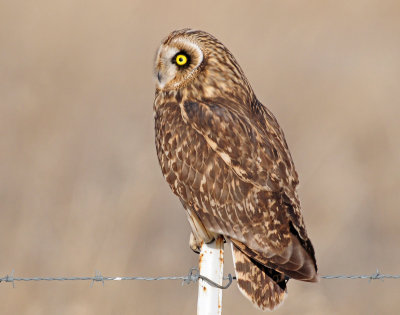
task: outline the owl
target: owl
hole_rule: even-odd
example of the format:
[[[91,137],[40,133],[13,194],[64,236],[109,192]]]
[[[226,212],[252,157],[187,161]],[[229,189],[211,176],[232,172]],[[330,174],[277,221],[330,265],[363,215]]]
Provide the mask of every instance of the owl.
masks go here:
[[[189,244],[194,251],[198,252],[202,242],[208,243],[221,236],[232,245],[235,272],[239,289],[254,305],[263,310],[273,309],[282,303],[287,291],[287,283],[290,278],[310,282],[318,282],[317,267],[313,246],[307,234],[296,189],[299,181],[283,132],[273,114],[257,98],[240,66],[227,48],[213,36],[203,31],[184,29],[172,32],[161,44],[155,56],[154,71],[156,84],[154,108],[156,150],[163,175],[173,192],[181,201],[192,229]]]

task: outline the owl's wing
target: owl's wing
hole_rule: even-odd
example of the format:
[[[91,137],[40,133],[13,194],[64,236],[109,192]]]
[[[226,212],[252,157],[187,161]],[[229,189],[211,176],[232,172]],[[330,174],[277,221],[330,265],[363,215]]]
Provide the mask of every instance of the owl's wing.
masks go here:
[[[280,194],[283,203],[287,205],[287,215],[307,251],[313,247],[305,243],[309,242],[304,224],[296,191],[298,179],[283,133],[273,115],[263,106],[259,104],[252,117],[248,114],[244,114],[218,102],[207,103],[199,101],[195,102],[185,101],[181,107],[184,119],[199,133],[203,136],[209,145],[224,161],[240,179],[257,187],[262,191]]]
[[[279,127],[278,131],[270,126],[268,122],[261,113],[256,116],[258,122],[250,121],[250,118],[218,104],[208,104],[201,102],[195,102],[185,101],[183,107],[184,113],[187,117],[188,122],[201,134],[203,135],[207,142],[234,171],[243,181],[251,183],[265,190],[279,192],[281,187],[292,186],[294,189],[298,181],[287,146],[282,133]],[[256,125],[261,124],[260,119],[264,120],[264,131]]]
[[[184,117],[205,139],[210,146],[243,181],[250,183],[264,190],[276,192],[286,189],[290,199],[294,196],[295,187],[298,183],[297,174],[294,168],[291,157],[282,132],[274,117],[264,108],[259,108],[266,111],[254,113],[252,120],[246,115],[234,111],[216,103],[208,104],[201,102],[195,102],[185,101],[182,108]],[[264,115],[269,115],[269,119]]]

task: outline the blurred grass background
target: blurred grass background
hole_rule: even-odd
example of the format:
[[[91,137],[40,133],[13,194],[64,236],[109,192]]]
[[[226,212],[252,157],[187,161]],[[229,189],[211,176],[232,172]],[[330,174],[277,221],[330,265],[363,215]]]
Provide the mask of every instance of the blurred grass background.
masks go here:
[[[378,268],[385,273],[400,274],[399,188],[400,184],[400,84],[400,2],[395,0],[307,1],[148,1],[59,0],[15,1],[0,0],[0,272],[3,277],[15,268],[16,276],[88,276],[99,270],[105,276],[144,275],[185,275],[190,267],[197,265],[197,257],[188,247],[189,226],[178,199],[172,195],[161,174],[155,152],[152,107],[154,92],[152,61],[160,41],[172,30],[187,27],[202,29],[214,34],[231,50],[245,71],[259,99],[275,113],[286,134],[300,177],[300,195],[309,234],[314,243],[321,274],[370,274]],[[90,285],[86,282],[34,283],[0,284],[0,314],[195,314],[198,286],[182,286],[177,282],[142,282],[132,281]],[[397,314],[400,308],[399,281],[323,280],[315,285],[290,280],[288,298],[275,314]],[[224,292],[223,304],[224,314],[260,314],[239,292],[235,286]],[[226,273],[233,270],[227,254]]]

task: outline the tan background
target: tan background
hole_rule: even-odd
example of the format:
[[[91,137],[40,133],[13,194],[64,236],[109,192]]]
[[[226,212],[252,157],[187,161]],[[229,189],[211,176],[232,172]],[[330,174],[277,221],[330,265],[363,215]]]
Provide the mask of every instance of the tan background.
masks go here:
[[[171,30],[190,26],[211,32],[228,46],[243,67],[260,100],[274,112],[285,131],[301,180],[300,194],[307,226],[315,246],[321,274],[369,274],[377,268],[386,273],[400,274],[400,191],[400,96],[400,1],[242,1],[116,1],[62,0],[16,1],[0,0],[0,273],[2,277],[15,269],[16,276],[91,276],[97,269],[107,276],[140,275],[182,275],[197,264],[197,256],[188,249],[189,226],[178,199],[173,196],[163,179],[155,153],[152,108],[154,90],[152,63],[157,46]],[[195,314],[197,285],[183,286],[178,282],[129,282],[98,283],[91,289],[88,282],[32,283],[0,284],[0,314]],[[276,314],[395,314],[400,312],[400,280],[375,281],[369,284],[367,280],[323,280],[315,286],[290,280],[288,298]],[[224,292],[224,314],[260,314],[234,287]],[[225,271],[232,271],[231,263],[227,262]]]

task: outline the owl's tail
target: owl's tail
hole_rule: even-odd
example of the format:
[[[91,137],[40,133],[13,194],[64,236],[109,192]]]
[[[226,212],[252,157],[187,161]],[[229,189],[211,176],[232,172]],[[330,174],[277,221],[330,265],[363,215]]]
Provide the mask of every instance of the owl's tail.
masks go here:
[[[287,280],[284,275],[257,262],[246,255],[241,251],[232,243],[232,251],[238,287],[244,296],[248,298],[253,304],[262,310],[273,310],[282,303],[286,295],[286,284]]]

